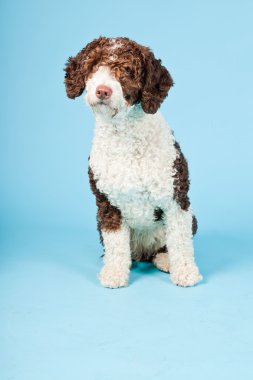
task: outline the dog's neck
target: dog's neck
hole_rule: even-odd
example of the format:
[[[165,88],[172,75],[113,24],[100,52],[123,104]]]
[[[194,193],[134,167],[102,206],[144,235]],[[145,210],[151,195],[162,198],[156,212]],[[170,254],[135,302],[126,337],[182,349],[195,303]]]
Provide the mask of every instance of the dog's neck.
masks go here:
[[[143,110],[140,104],[137,104],[132,106],[118,110],[107,109],[107,108],[94,109],[94,114],[96,122],[96,128],[104,128],[111,129],[115,131],[122,131],[130,127],[143,120],[147,115]]]

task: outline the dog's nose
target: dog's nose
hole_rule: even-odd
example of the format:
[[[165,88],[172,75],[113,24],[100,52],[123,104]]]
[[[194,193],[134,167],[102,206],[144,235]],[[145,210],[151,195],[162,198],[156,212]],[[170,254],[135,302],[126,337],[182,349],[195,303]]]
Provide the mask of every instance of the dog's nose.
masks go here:
[[[101,85],[96,88],[96,94],[97,98],[101,99],[102,100],[106,100],[110,98],[112,94],[112,89],[110,87],[103,85]]]

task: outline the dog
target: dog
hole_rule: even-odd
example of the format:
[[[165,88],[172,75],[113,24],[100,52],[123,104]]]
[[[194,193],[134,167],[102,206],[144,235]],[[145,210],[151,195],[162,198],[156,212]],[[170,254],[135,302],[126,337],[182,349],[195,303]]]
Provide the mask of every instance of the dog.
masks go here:
[[[202,279],[194,259],[193,236],[197,230],[197,220],[193,212],[188,195],[189,185],[188,164],[172,131],[158,110],[173,84],[172,77],[160,60],[156,58],[151,50],[127,38],[113,38],[99,37],[88,44],[75,56],[68,59],[65,69],[65,83],[67,95],[71,100],[79,96],[86,90],[85,100],[92,109],[95,117],[95,132],[89,159],[89,178],[91,189],[95,196],[98,209],[97,216],[98,229],[104,249],[104,264],[99,276],[102,286],[110,288],[124,287],[128,285],[130,270],[132,261],[149,261],[162,271],[170,273],[171,280],[174,284],[185,287],[194,285]]]

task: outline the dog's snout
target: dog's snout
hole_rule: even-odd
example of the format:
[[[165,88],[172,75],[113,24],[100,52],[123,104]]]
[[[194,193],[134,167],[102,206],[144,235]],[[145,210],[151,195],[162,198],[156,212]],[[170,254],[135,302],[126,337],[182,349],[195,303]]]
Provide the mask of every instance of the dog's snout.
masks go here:
[[[112,94],[112,89],[110,87],[103,85],[101,85],[96,88],[96,94],[97,98],[101,99],[102,100],[106,100],[110,98]]]

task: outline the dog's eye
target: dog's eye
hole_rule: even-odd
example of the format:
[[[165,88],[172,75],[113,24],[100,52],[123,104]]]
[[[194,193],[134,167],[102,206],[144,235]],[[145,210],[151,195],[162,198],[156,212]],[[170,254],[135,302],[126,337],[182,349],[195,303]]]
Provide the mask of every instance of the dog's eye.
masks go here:
[[[129,76],[133,76],[133,71],[130,67],[126,66],[128,67],[124,67],[125,73]]]

